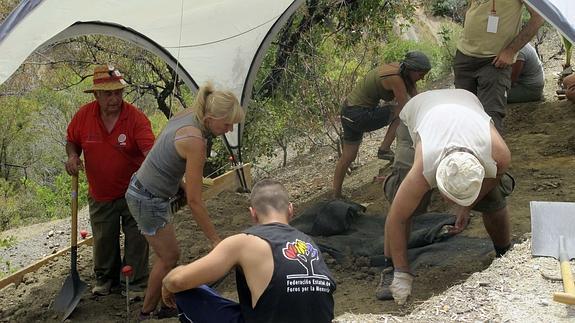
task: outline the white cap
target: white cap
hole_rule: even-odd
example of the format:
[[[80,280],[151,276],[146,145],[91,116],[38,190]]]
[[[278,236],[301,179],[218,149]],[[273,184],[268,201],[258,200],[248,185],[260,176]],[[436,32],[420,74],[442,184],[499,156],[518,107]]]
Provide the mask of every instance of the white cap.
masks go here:
[[[437,169],[436,176],[437,186],[441,193],[457,204],[463,206],[469,206],[476,200],[480,192],[485,172],[484,168],[477,158],[472,154],[467,152],[457,151],[446,155],[441,161]]]

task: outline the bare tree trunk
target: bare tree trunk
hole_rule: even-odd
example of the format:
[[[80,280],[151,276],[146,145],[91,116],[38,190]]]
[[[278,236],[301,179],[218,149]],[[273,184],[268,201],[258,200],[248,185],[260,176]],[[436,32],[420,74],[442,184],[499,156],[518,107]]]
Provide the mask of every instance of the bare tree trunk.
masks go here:
[[[285,141],[280,138],[276,138],[276,141],[282,150],[282,161],[281,166],[282,168],[287,166],[287,159],[288,151],[287,153],[288,145]]]

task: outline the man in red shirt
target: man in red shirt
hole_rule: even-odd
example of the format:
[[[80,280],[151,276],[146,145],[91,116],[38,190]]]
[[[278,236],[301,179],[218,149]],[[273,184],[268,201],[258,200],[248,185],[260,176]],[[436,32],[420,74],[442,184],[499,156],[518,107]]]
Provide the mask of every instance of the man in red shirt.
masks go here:
[[[130,264],[134,269],[133,284],[144,288],[148,274],[148,245],[145,239],[140,233],[135,221],[130,213],[124,198],[131,176],[140,166],[155,141],[150,122],[144,114],[134,106],[123,100],[123,90],[127,85],[119,71],[110,65],[100,65],[95,67],[93,77],[93,87],[84,92],[94,94],[96,100],[82,106],[74,116],[67,129],[66,153],[68,158],[65,164],[66,171],[71,175],[77,175],[79,170],[85,168],[89,186],[89,208],[93,239],[94,270],[97,282],[91,293],[98,295],[108,295],[112,286],[118,285],[120,281],[120,272],[122,265]],[[121,259],[119,236],[121,228],[124,234],[124,260]],[[84,154],[84,165],[79,157]]]

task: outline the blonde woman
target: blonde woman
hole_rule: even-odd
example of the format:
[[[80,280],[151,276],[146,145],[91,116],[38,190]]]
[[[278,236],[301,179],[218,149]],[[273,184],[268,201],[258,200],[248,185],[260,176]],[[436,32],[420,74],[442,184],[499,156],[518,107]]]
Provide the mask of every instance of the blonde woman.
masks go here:
[[[170,221],[169,200],[182,188],[185,192],[187,201],[195,220],[214,247],[221,240],[210,219],[202,197],[202,189],[203,169],[206,158],[206,145],[208,137],[222,135],[232,130],[233,124],[244,121],[244,112],[235,96],[232,92],[215,90],[211,83],[200,88],[193,106],[175,115],[164,128],[142,165],[132,178],[126,194],[126,200],[140,230],[154,251],[156,256],[149,278],[143,305],[138,320],[145,320],[152,317],[161,296],[162,279],[177,263],[180,254],[174,228]],[[185,182],[181,181],[185,176]]]

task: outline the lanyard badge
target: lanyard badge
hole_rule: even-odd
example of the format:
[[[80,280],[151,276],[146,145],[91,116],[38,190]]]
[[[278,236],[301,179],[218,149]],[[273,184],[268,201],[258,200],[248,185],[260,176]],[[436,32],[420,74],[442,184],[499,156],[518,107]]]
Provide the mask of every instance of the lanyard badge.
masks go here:
[[[492,0],[492,9],[488,17],[487,26],[487,30],[485,30],[489,33],[497,33],[498,27],[499,18],[497,15],[495,7],[495,0]]]

